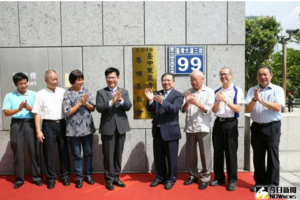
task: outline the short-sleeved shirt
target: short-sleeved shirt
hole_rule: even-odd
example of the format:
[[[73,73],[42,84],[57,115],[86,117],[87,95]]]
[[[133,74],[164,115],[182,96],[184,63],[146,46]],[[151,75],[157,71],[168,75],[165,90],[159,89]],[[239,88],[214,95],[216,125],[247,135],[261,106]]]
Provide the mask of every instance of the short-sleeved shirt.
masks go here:
[[[69,115],[70,111],[70,109],[76,105],[80,100],[83,94],[87,93],[88,94],[89,94],[87,102],[92,105],[95,106],[93,102],[94,101],[93,96],[86,87],[82,87],[82,90],[79,92],[75,92],[70,89],[66,90],[64,94],[63,105],[64,112],[66,116],[66,136],[76,137],[80,137],[92,134],[96,131],[93,120],[91,112],[85,105],[81,105],[79,109],[71,115]]]
[[[254,88],[259,88],[262,99],[263,100],[269,102],[277,103],[281,104],[282,107],[285,107],[285,100],[283,88],[274,84],[270,83],[265,89],[261,88],[259,85],[249,89],[247,95],[244,105],[245,105],[252,101],[255,92]],[[281,111],[274,111],[267,108],[257,101],[253,109],[250,114],[251,119],[255,122],[260,123],[267,123],[275,121],[280,121],[282,118]]]
[[[4,99],[3,104],[2,111],[7,110],[5,109],[9,110],[18,109],[22,101],[23,101],[27,100],[27,104],[32,107],[34,105],[34,101],[36,94],[36,92],[28,90],[25,90],[27,91],[23,94],[22,94],[17,91],[12,92],[7,94]],[[29,119],[34,118],[34,114],[29,111],[25,109],[21,109],[23,110],[13,115],[12,118],[23,119]]]
[[[199,108],[195,105],[189,105],[188,109],[184,112],[186,112],[186,116],[185,125],[184,131],[188,133],[209,132],[210,132],[211,128],[211,112],[214,102],[214,91],[204,85],[203,85],[201,89],[198,91],[196,91],[192,88],[191,88],[185,92],[190,91],[190,93],[195,95],[197,101],[204,105],[205,109],[208,112],[204,112]],[[184,99],[183,106],[186,102],[185,98]]]
[[[226,104],[226,103],[222,101],[221,103],[220,101],[219,110],[214,114],[218,117],[225,118],[231,118],[235,116],[235,115],[234,111],[229,108]],[[228,101],[233,103],[235,94],[234,85],[233,83],[232,83],[229,88],[225,89],[223,87],[219,90],[222,91]],[[242,89],[237,86],[235,86],[237,89],[237,104],[243,104],[244,102],[244,95]],[[215,101],[217,101],[216,98]]]
[[[64,118],[63,108],[62,107],[62,103],[64,95],[65,90],[63,88],[57,87],[56,87],[54,92],[51,90],[47,88],[43,89],[36,93],[36,96],[34,105],[32,111],[32,113],[40,114],[42,119],[53,120],[60,120]]]

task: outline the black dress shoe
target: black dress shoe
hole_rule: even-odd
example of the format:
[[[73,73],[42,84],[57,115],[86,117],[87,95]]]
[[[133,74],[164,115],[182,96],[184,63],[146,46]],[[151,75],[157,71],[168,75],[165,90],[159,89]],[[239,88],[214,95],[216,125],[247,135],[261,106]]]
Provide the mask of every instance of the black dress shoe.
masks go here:
[[[110,190],[114,190],[114,187],[112,183],[106,183],[106,189]]]
[[[210,186],[216,186],[220,185],[225,184],[225,180],[220,181],[218,180],[214,180],[210,182]]]
[[[198,189],[203,190],[207,188],[208,186],[208,182],[201,182],[199,185]]]
[[[159,185],[159,184],[163,184],[163,181],[160,181],[156,179],[150,184],[150,187],[155,187]]]
[[[55,187],[55,183],[53,182],[48,182],[47,185],[48,190],[49,189],[53,189]]]
[[[14,189],[17,189],[21,187],[24,183],[15,183],[14,185]]]
[[[69,179],[62,179],[62,184],[65,186],[69,186],[70,184],[70,183]]]
[[[190,185],[194,183],[197,183],[198,182],[198,178],[194,177],[195,176],[190,176],[189,179],[184,182],[184,185]]]
[[[85,180],[88,184],[93,185],[95,183],[93,179],[91,178],[93,177],[88,176],[90,177],[85,177]]]
[[[172,188],[174,184],[175,183],[169,182],[168,181],[165,185],[164,189],[168,190]]]
[[[42,180],[38,180],[40,181],[36,181],[35,184],[38,186],[42,186],[43,184]]]
[[[75,187],[77,188],[81,188],[83,184],[83,180],[81,179],[77,180],[76,181]]]
[[[227,185],[226,189],[229,191],[234,191],[236,188],[236,183],[235,182],[231,182]]]
[[[119,180],[120,181],[114,181],[113,184],[119,187],[125,187],[125,184]]]
[[[254,185],[254,186],[250,188],[250,190],[251,192],[255,192],[256,190],[256,185]]]

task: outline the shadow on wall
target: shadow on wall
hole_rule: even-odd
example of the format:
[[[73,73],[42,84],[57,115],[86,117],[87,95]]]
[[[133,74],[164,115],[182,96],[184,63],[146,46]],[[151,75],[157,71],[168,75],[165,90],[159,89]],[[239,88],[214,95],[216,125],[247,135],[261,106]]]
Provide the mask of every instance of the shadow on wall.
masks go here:
[[[148,158],[146,154],[144,142],[140,142],[136,144],[136,145],[132,150],[128,158],[127,162],[122,170],[123,171],[147,171],[149,168]]]
[[[14,173],[13,166],[13,153],[11,147],[11,143],[12,142],[8,141],[6,148],[0,162],[0,174],[7,174]],[[10,179],[6,179],[11,182],[14,183],[14,180]]]

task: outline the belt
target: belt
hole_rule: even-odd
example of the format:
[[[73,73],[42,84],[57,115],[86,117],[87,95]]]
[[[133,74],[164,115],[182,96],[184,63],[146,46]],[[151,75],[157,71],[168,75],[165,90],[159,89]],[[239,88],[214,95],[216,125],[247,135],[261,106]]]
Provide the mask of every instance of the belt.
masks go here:
[[[53,120],[43,119],[43,122],[50,122],[58,124],[61,123],[62,120],[63,120],[65,119],[58,120]]]
[[[33,122],[34,120],[34,118],[23,118],[25,119],[17,118],[12,118],[12,122]]]
[[[281,121],[272,121],[274,122],[264,123],[260,123],[254,122],[252,123],[262,127],[269,126],[274,123],[277,123]]]
[[[217,117],[217,121],[218,120],[221,122],[234,121],[238,118],[233,117],[231,118],[223,118]]]

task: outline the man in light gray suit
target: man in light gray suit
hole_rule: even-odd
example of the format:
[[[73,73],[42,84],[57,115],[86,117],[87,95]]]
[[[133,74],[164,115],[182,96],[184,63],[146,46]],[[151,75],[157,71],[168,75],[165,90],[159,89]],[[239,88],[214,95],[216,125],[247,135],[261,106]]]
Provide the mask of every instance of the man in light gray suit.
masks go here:
[[[126,111],[129,111],[132,105],[129,99],[128,92],[127,90],[117,87],[119,79],[119,70],[115,68],[111,67],[105,70],[105,74],[107,85],[107,87],[97,91],[96,102],[96,107],[97,111],[101,114],[100,126],[99,131],[101,135],[102,147],[104,158],[104,170],[106,185],[107,190],[113,190],[115,185],[119,187],[125,187],[125,184],[120,181],[119,177],[121,170],[122,155],[124,147],[124,143],[126,138],[126,132],[130,131],[130,127],[126,113]]]

